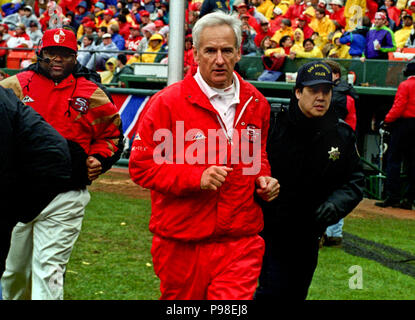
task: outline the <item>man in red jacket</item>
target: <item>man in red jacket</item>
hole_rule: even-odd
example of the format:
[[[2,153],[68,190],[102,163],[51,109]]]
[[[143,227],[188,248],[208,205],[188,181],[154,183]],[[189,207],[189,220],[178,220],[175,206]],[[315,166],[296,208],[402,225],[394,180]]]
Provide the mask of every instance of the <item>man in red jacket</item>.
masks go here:
[[[143,187],[151,189],[152,203],[152,213],[149,227],[154,236],[151,250],[155,272],[160,279],[161,299],[230,299],[252,299],[261,267],[265,241],[257,234],[263,229],[263,215],[255,196],[269,202],[279,194],[279,185],[277,179],[272,178],[265,148],[269,124],[270,110],[268,102],[260,92],[234,72],[234,66],[240,60],[241,32],[241,21],[220,11],[205,15],[195,24],[193,31],[194,57],[199,66],[195,75],[188,74],[185,79],[166,88],[152,97],[141,114],[137,134],[132,147],[129,170],[132,180]]]
[[[408,79],[402,82],[399,86],[396,93],[394,102],[392,107],[386,116],[382,127],[391,131],[390,143],[387,153],[385,191],[386,197],[384,201],[374,203],[378,206],[383,207],[398,207],[410,210],[415,199],[415,97],[415,60],[411,60],[405,69],[404,74]],[[401,164],[404,158],[408,158],[408,177],[409,183],[402,200],[400,192],[401,190],[400,176],[401,170]]]
[[[1,86],[12,89],[21,101],[35,110],[67,140],[71,158],[71,175],[68,182],[59,186],[59,194],[48,199],[49,203],[33,221],[17,224],[13,231],[10,250],[6,264],[6,270],[2,276],[3,298],[12,300],[19,299],[47,300],[52,299],[63,299],[63,277],[71,252],[80,232],[85,209],[90,199],[87,187],[118,160],[123,148],[123,140],[120,117],[115,106],[106,94],[104,89],[94,81],[100,77],[78,64],[76,59],[77,49],[77,42],[75,34],[69,30],[58,28],[45,31],[37,63],[31,65],[21,72],[0,82]]]

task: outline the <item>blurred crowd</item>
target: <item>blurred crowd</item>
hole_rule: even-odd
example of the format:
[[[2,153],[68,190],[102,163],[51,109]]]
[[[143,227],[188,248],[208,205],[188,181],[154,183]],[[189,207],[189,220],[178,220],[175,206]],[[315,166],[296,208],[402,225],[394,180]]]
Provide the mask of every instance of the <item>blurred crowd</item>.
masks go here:
[[[241,55],[266,57],[270,59],[321,58],[325,57],[347,59],[388,59],[388,53],[415,47],[414,19],[415,15],[415,0],[223,0],[187,0],[185,18],[185,72],[194,72],[196,65],[193,59],[192,44],[192,27],[201,16],[215,10],[221,10],[237,16],[241,20],[243,39],[241,50]],[[168,63],[169,17],[169,0],[61,0],[56,2],[47,0],[13,0],[1,6],[0,47],[16,48],[21,47],[32,48],[38,46],[43,33],[46,29],[62,25],[72,28],[77,36],[79,47],[78,61],[83,65],[92,69],[114,73],[121,68],[132,73],[132,69],[126,67],[136,62],[153,63]],[[5,67],[7,49],[0,49],[0,67]]]

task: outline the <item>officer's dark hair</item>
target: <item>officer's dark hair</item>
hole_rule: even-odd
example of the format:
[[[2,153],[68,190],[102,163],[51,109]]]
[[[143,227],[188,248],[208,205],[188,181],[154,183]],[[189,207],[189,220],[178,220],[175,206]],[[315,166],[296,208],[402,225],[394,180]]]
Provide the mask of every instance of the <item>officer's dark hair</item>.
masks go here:
[[[415,75],[415,59],[412,59],[406,66],[403,72],[404,76],[407,77]]]

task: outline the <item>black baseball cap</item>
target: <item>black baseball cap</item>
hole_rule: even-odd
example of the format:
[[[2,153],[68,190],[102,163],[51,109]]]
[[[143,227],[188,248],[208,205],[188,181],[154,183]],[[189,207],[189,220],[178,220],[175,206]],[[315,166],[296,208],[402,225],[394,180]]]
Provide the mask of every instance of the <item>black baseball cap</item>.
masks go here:
[[[312,86],[322,84],[327,84],[334,85],[332,78],[332,71],[330,67],[326,64],[320,61],[315,61],[304,64],[297,72],[296,85],[298,87]]]

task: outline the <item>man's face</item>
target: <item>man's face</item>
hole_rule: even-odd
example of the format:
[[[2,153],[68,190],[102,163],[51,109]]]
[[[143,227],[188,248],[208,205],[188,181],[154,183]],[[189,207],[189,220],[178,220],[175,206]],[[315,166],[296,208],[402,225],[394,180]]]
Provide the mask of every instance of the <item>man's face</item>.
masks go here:
[[[301,32],[295,32],[294,35],[294,40],[296,41],[300,41],[302,37],[302,36]]]
[[[21,35],[25,33],[23,29],[19,27],[17,27],[15,31],[16,31],[16,35]]]
[[[261,28],[264,33],[267,33],[269,29],[269,24],[261,24]]]
[[[304,50],[307,52],[309,52],[313,50],[314,46],[312,43],[313,42],[307,41],[304,45]]]
[[[245,14],[246,14],[247,10],[247,7],[246,6],[242,6],[242,7],[237,8],[237,10],[240,15]]]
[[[42,60],[41,59],[40,64],[41,68],[45,70],[50,76],[54,80],[61,80],[67,77],[72,71],[76,63],[76,54],[72,50],[62,47],[49,47],[42,50],[41,54],[43,58],[47,58],[51,60],[48,63]]]
[[[338,12],[340,10],[340,6],[336,4],[330,4],[331,7],[334,12]]]
[[[104,19],[107,23],[112,19],[112,15],[108,14],[104,14]]]
[[[152,40],[149,42],[149,46],[153,49],[154,49],[162,42],[159,40]]]
[[[104,38],[102,39],[103,43],[106,47],[108,45],[112,42],[112,38],[110,37],[106,38]]]
[[[134,38],[138,36],[139,36],[140,33],[139,30],[135,29],[130,29],[130,33],[132,36]]]
[[[332,94],[332,86],[327,84],[317,85],[308,87],[304,87],[303,90],[296,89],[295,93],[298,100],[299,107],[304,115],[308,118],[318,118],[324,116],[328,110],[330,105]]]
[[[324,17],[324,14],[317,11],[316,11],[315,15],[316,13],[316,17],[319,21],[320,20]]]
[[[26,17],[30,17],[32,12],[29,10],[24,10],[24,14]]]
[[[299,28],[303,28],[305,26],[306,22],[305,20],[298,20],[298,26]]]
[[[141,20],[143,24],[148,24],[150,20],[149,17],[150,16],[143,16],[142,15]]]
[[[412,19],[411,19],[407,17],[405,17],[403,21],[404,22],[404,26],[409,27],[412,25]]]
[[[209,86],[216,88],[225,88],[231,85],[233,80],[233,73],[235,65],[240,59],[240,51],[236,47],[236,37],[231,27],[227,25],[220,25],[222,26],[205,27],[201,33],[199,43],[199,48],[194,48],[194,57],[199,66],[200,72],[203,78]]]
[[[93,42],[89,40],[88,37],[85,36],[82,41],[83,41],[83,43],[84,47],[90,46],[89,45]]]
[[[384,19],[380,19],[376,18],[375,20],[374,18],[374,24],[376,28],[380,28],[381,27],[385,24],[385,20]]]

